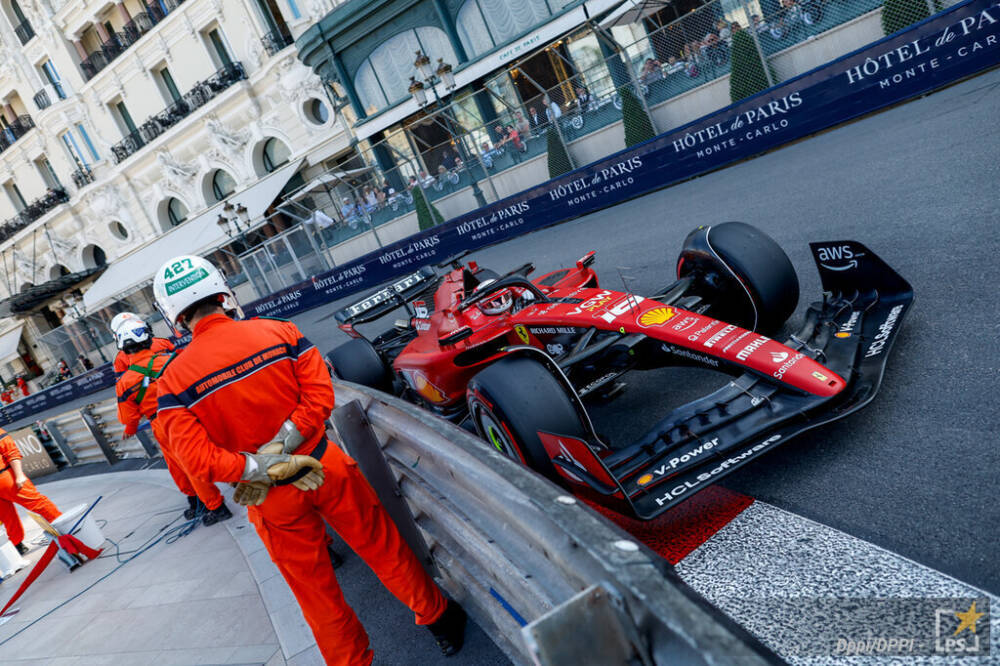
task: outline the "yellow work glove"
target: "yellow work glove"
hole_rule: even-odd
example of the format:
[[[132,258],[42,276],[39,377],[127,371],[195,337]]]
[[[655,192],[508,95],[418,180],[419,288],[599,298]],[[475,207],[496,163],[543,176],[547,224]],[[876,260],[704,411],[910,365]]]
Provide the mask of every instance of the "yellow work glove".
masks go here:
[[[321,486],[325,479],[320,461],[307,455],[291,455],[271,452],[279,449],[280,443],[272,442],[262,447],[257,454],[242,453],[247,459],[241,481],[269,486],[275,482],[283,480],[295,475],[302,469],[307,468],[311,471],[291,484],[302,491],[314,490]]]
[[[235,484],[235,490],[233,496],[233,500],[238,504],[245,506],[256,506],[262,504],[266,498],[270,485],[254,482],[240,482]]]

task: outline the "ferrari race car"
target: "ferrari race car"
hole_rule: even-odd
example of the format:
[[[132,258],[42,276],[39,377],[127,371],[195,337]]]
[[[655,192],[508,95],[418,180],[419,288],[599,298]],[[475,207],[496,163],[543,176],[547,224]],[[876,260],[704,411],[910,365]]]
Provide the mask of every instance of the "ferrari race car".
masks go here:
[[[730,222],[694,230],[686,239],[677,262],[677,280],[650,297],[602,288],[593,269],[593,251],[569,267],[530,280],[531,263],[499,275],[459,256],[439,266],[441,274],[427,266],[336,313],[340,328],[353,337],[327,355],[336,376],[403,397],[459,424],[472,425],[491,446],[577,493],[616,510],[649,520],[799,433],[850,414],[871,401],[879,388],[889,351],[913,298],[911,286],[870,250],[854,240],[810,243],[825,294],[809,308],[803,327],[783,343],[768,337],[781,328],[798,303],[799,283],[790,260],[774,240],[748,224]],[[703,367],[731,375],[731,380],[717,391],[672,410],[635,443],[604,441],[595,431],[583,400],[589,396],[614,397],[626,372],[681,365]],[[354,327],[375,320],[403,307],[409,316],[369,341]]]

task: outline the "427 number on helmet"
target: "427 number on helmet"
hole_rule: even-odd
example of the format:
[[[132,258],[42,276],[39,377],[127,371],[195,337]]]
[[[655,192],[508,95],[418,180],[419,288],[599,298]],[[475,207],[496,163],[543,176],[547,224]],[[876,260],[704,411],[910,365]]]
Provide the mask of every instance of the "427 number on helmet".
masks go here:
[[[188,257],[177,261],[164,269],[164,279],[171,279],[186,270],[193,270],[193,262]]]

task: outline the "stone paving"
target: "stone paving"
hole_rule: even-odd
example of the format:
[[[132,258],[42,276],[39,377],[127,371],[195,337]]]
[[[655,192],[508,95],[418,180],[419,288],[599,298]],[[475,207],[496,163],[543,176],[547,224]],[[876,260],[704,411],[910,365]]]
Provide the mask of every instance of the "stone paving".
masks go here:
[[[57,558],[14,606],[20,610],[0,625],[0,662],[13,665],[186,664],[323,664],[315,643],[294,599],[246,517],[245,510],[226,499],[235,514],[232,520],[210,527],[200,526],[183,536],[168,535],[125,564],[119,564],[113,544],[107,542],[101,557],[71,572]],[[181,513],[186,504],[163,469],[102,474],[38,484],[62,510],[103,497],[92,513],[106,537],[118,543],[124,561],[133,551],[185,523]],[[413,625],[410,612],[386,593],[367,567],[341,542],[335,545],[348,561],[337,572],[349,602],[353,604],[371,636],[377,664],[445,663],[426,630]],[[503,664],[510,663],[477,627],[471,626],[462,663]],[[20,510],[28,533],[24,543],[33,544],[28,558],[33,565],[44,551],[45,534]],[[0,606],[10,598],[30,571],[30,566],[0,583]]]

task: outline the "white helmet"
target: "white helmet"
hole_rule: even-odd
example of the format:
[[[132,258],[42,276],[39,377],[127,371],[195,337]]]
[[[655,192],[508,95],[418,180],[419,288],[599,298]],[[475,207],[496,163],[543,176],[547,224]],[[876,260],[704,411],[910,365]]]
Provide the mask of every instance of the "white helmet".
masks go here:
[[[124,322],[131,319],[142,319],[136,313],[130,312],[123,312],[114,316],[110,323],[109,327],[112,334],[116,334],[118,329],[121,325]]]
[[[217,295],[223,296],[220,302],[225,311],[242,318],[242,312],[234,295],[229,288],[223,275],[212,263],[200,257],[191,255],[182,255],[169,260],[160,267],[154,277],[153,294],[157,308],[170,326],[179,334],[187,329],[186,323],[178,320],[183,312],[192,305],[206,298]]]
[[[114,331],[114,335],[118,349],[128,351],[125,347],[137,347],[151,340],[151,331],[144,321],[137,317],[133,316],[122,320]]]

